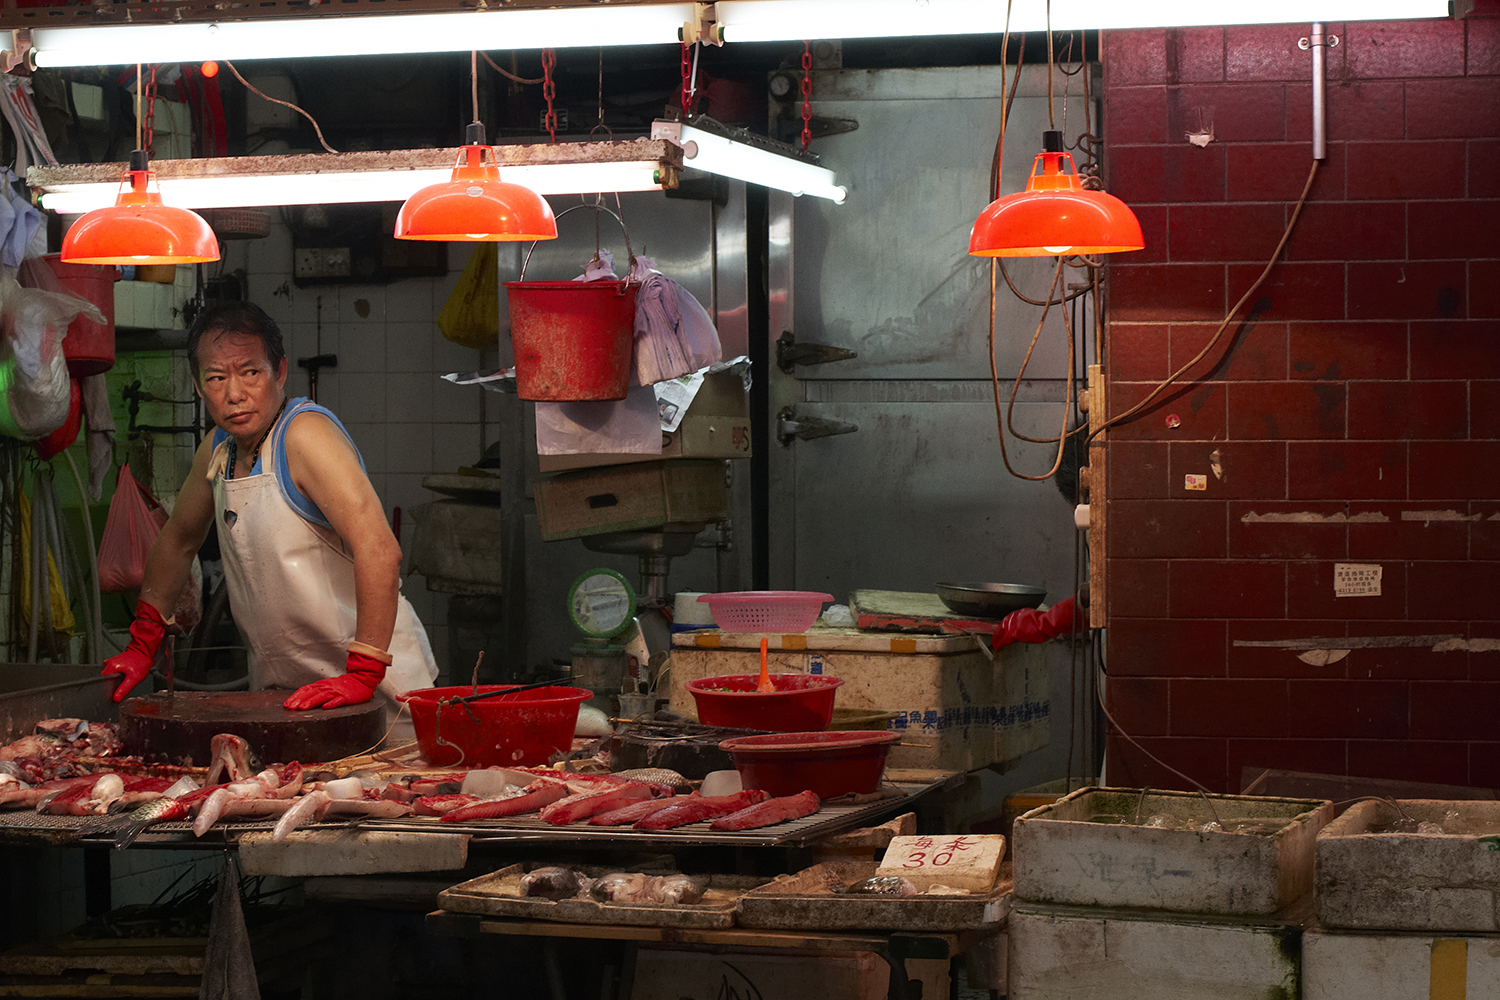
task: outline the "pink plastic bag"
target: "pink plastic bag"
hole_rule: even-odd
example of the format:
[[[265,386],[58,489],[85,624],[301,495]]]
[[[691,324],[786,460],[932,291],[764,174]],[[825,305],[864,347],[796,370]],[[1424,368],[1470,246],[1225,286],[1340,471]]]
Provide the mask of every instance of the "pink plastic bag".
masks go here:
[[[167,519],[167,512],[151,493],[140,485],[126,465],[121,467],[115,493],[112,499],[98,553],[100,588],[102,592],[119,592],[137,589],[142,585],[147,561],[156,540]],[[195,558],[189,579],[173,611],[174,624],[183,632],[191,631],[201,618],[201,578]]]
[[[118,592],[137,589],[142,585],[147,559],[167,517],[160,504],[140,487],[127,465],[121,467],[116,490],[111,502],[98,553],[100,587],[102,592]]]

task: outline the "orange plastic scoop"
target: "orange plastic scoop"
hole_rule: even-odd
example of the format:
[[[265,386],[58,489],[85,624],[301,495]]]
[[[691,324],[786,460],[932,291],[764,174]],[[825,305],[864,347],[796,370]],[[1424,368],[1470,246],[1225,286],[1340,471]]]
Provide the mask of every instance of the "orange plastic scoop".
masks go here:
[[[760,680],[757,688],[757,692],[775,692],[775,687],[769,676],[767,662],[768,639],[763,636],[760,642]]]

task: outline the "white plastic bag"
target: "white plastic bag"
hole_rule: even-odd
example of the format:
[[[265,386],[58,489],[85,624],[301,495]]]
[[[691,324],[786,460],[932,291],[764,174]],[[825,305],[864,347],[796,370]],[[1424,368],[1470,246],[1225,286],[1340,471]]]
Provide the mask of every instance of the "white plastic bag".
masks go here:
[[[13,378],[8,391],[8,410],[20,438],[33,441],[55,431],[67,419],[71,394],[62,340],[73,319],[81,313],[100,323],[107,322],[98,307],[77,296],[62,292],[20,286],[12,269],[0,267],[0,307],[3,311],[4,361],[13,362]]]
[[[647,385],[683,376],[722,360],[722,349],[713,320],[693,295],[680,285],[657,270],[653,261],[639,256],[632,267],[629,278],[640,283],[636,308],[634,358],[634,384]]]

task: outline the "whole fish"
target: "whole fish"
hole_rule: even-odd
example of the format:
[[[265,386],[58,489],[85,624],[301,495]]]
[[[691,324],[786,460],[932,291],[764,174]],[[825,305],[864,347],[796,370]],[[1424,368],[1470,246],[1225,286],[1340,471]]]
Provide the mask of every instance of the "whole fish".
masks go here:
[[[665,789],[642,782],[634,782],[599,791],[574,794],[540,809],[540,818],[555,825],[566,825],[592,816],[598,813],[617,809],[635,801],[654,798],[657,792]]]
[[[536,869],[522,876],[520,883],[522,895],[558,901],[578,896],[586,880],[578,872],[565,868],[549,866]]]
[[[678,772],[664,768],[636,768],[612,773],[614,777],[658,785],[676,792],[689,790],[692,786],[690,781]]]
[[[514,816],[537,811],[544,807],[565,797],[569,790],[565,783],[549,778],[541,778],[526,787],[522,794],[506,798],[484,800],[457,808],[440,816],[440,822],[465,822],[470,820]]]
[[[590,825],[613,826],[631,824],[656,812],[684,801],[688,797],[670,796],[638,802],[609,811],[596,814],[589,819]]]
[[[820,799],[816,793],[809,790],[790,796],[772,798],[717,819],[710,824],[710,829],[717,831],[736,831],[770,826],[812,814],[820,809]]]
[[[114,844],[116,849],[124,849],[132,845],[144,830],[157,823],[186,819],[202,806],[215,791],[221,790],[224,786],[220,785],[193,789],[174,797],[165,797],[149,803],[128,814],[90,825],[86,832],[101,832],[118,831]]]
[[[273,842],[280,842],[301,825],[321,819],[332,800],[324,791],[312,791],[293,802],[292,806],[282,816],[274,828],[272,836]]]
[[[769,796],[764,790],[745,790],[733,795],[709,797],[697,796],[684,797],[681,802],[645,817],[634,824],[634,829],[649,830],[665,830],[692,823],[727,815],[766,800]]]

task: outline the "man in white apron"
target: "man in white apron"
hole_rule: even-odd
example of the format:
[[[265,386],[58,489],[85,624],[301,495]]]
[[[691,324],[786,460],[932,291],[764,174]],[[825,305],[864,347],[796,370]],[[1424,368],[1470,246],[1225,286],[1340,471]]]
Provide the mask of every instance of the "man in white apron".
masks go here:
[[[389,722],[396,717],[401,693],[431,685],[438,673],[426,633],[399,589],[401,553],[354,444],[334,414],[310,401],[285,397],[287,361],[279,328],[260,308],[246,303],[226,303],[204,310],[189,332],[188,353],[198,392],[218,429],[200,445],[176,506],[150,554],[127,650],[105,661],[103,675],[122,675],[113,697],[117,703],[149,673],[169,623],[161,609],[173,609],[211,524],[217,526],[233,618],[249,647],[251,688],[296,688],[283,703],[290,710],[327,709],[381,698]],[[409,722],[392,735],[410,738]]]

